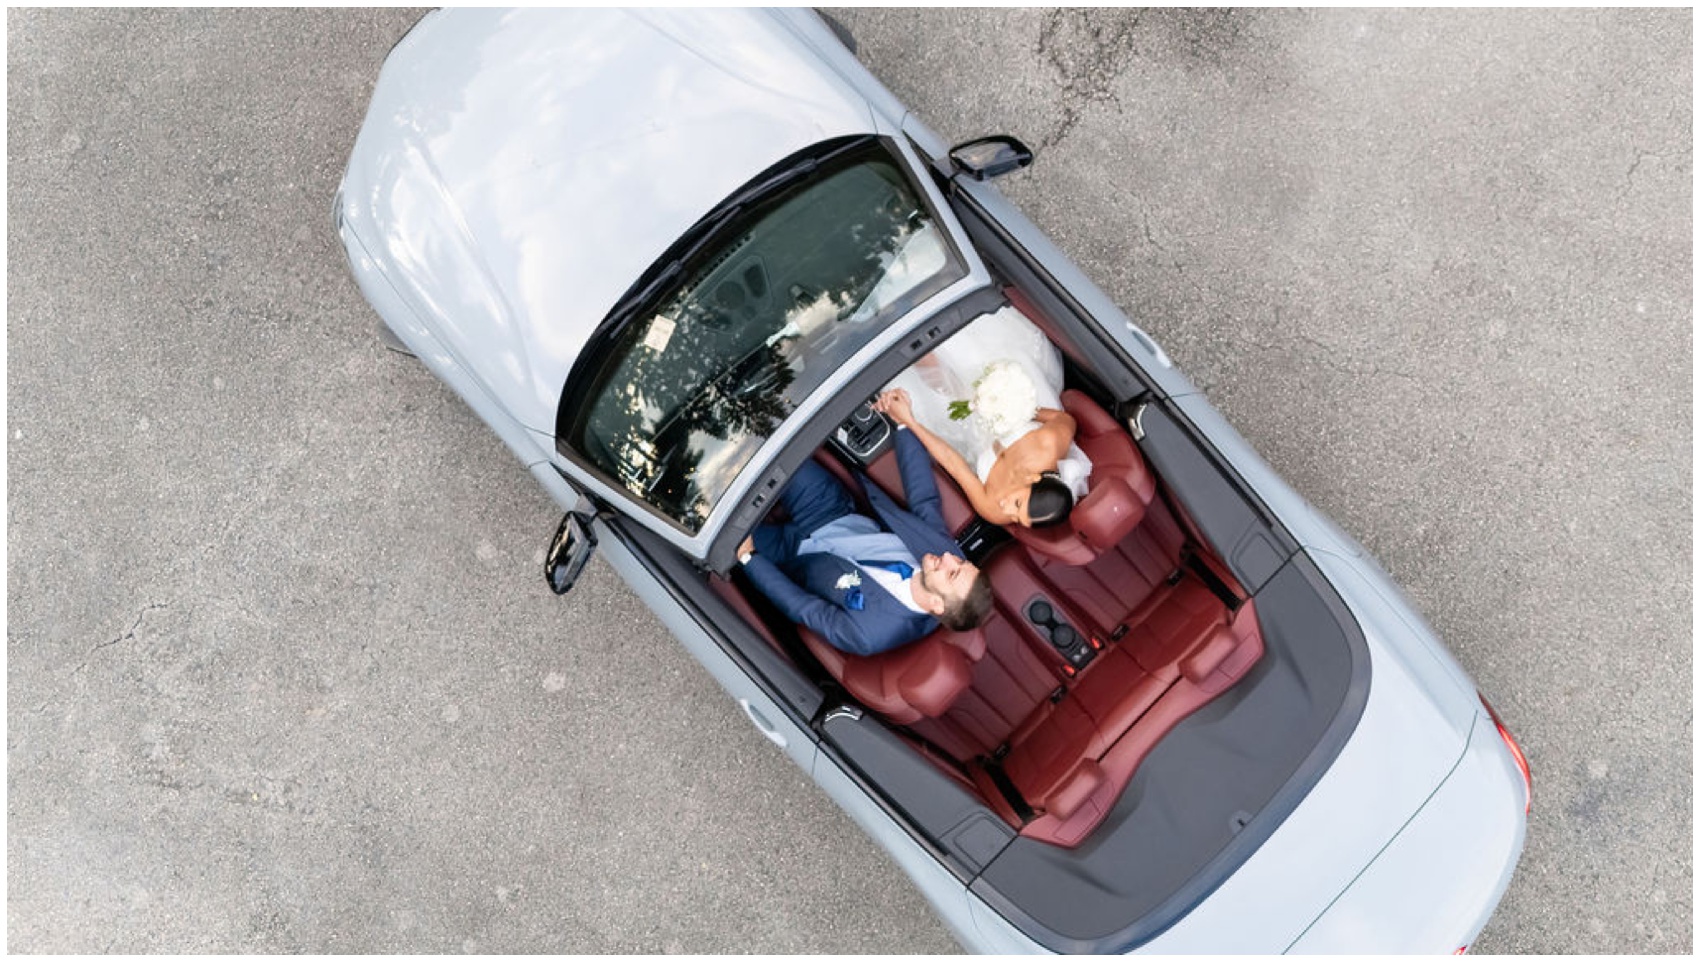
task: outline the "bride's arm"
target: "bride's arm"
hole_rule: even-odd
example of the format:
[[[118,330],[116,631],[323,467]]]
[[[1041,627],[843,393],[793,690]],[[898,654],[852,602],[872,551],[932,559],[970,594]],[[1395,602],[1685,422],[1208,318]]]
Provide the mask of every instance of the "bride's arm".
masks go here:
[[[914,417],[906,390],[896,389],[881,393],[876,403],[876,408],[913,433],[936,463],[947,473],[963,492],[978,515],[990,519],[998,517],[1001,512],[996,504],[988,496],[980,479],[957,451],[925,427]]]
[[[1036,410],[1034,419],[1042,425],[1050,426],[1054,424],[1065,430],[1071,440],[1076,430],[1076,422],[1072,415],[1063,410],[1041,407]]]
[[[1053,453],[1058,460],[1066,457],[1077,432],[1077,423],[1073,416],[1064,411],[1050,408],[1039,408],[1035,414],[1035,420],[1042,426],[1033,433],[1046,438]]]

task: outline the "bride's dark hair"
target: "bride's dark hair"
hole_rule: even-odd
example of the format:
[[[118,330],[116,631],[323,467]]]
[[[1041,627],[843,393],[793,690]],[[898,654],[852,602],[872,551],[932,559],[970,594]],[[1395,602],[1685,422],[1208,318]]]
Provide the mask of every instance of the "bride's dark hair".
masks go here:
[[[1028,503],[1028,511],[1032,528],[1041,528],[1059,524],[1068,518],[1074,504],[1074,497],[1068,486],[1063,483],[1057,471],[1042,472],[1040,479],[1031,485]]]

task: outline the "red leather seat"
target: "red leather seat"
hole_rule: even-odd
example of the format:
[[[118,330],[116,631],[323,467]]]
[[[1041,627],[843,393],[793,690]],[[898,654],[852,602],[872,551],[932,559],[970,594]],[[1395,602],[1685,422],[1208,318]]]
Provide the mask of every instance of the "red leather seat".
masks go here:
[[[1156,491],[1156,480],[1126,429],[1083,393],[1072,389],[1061,392],[1062,407],[1077,421],[1076,443],[1092,462],[1087,494],[1076,503],[1068,519],[1058,525],[1035,529],[1014,525],[1006,526],[1016,539],[1037,555],[1068,565],[1086,565],[1114,548],[1141,523]]]
[[[981,628],[960,633],[941,627],[920,640],[873,656],[857,656],[836,649],[811,630],[799,624],[800,637],[824,668],[858,701],[897,724],[906,725],[943,715],[972,684],[974,664],[985,655],[987,645]],[[850,491],[865,511],[867,506],[848,470],[835,458],[822,452],[814,459],[837,477]],[[895,457],[889,451],[880,461],[889,463],[889,470],[895,475]],[[901,496],[900,480],[893,494]]]
[[[973,665],[985,655],[986,642],[980,629],[960,633],[941,627],[923,639],[877,655],[857,656],[836,649],[809,628],[798,626],[803,641],[828,672],[859,702],[897,724],[909,724],[945,714],[969,687],[973,677]]]
[[[1022,829],[1024,835],[1063,845],[1073,845],[1105,816],[1143,758],[1173,726],[1241,678],[1262,655],[1263,645],[1250,601],[1235,613],[1227,610],[1198,581],[1190,579],[1172,589],[1146,618],[1087,668],[1062,701],[1044,707],[1011,738],[1004,772],[1039,816]]]

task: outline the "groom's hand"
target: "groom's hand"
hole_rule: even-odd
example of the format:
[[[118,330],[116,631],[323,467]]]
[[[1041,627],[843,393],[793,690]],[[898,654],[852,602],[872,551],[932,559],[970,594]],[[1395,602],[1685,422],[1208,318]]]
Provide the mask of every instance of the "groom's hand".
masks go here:
[[[891,418],[900,425],[913,426],[913,417],[910,399],[906,389],[897,388],[882,392],[875,401],[875,409]]]

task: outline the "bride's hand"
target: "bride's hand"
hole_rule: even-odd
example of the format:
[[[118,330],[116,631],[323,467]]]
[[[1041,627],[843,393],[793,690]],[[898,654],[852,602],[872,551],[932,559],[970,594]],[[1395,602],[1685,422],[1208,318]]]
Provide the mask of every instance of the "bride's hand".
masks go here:
[[[899,424],[913,426],[913,416],[909,395],[905,389],[897,388],[881,392],[875,403],[875,408]]]

